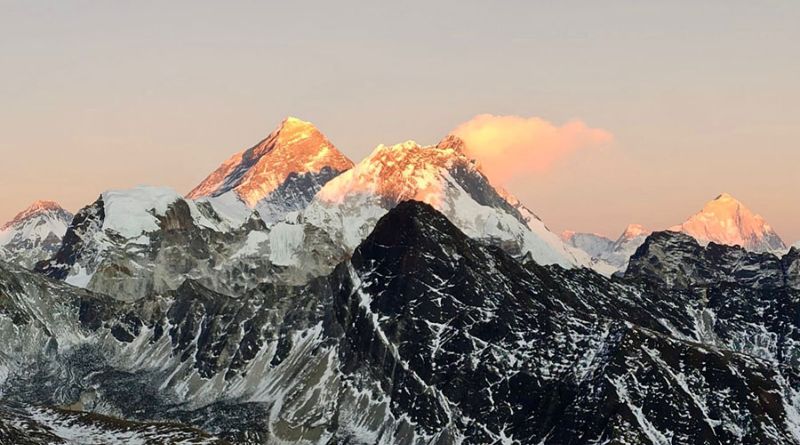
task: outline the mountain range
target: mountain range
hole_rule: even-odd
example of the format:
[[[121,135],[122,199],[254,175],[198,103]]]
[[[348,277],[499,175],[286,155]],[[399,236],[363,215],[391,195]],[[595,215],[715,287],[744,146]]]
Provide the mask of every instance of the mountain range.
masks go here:
[[[762,216],[754,213],[743,204],[728,193],[723,193],[704,205],[701,211],[691,216],[681,224],[670,227],[666,230],[687,234],[703,245],[713,243],[732,246],[739,246],[754,252],[784,254],[788,247]],[[563,232],[561,236],[565,243],[587,253],[592,259],[591,267],[599,272],[607,274],[625,270],[629,258],[644,241],[651,232],[639,224],[630,224],[619,238],[614,242],[600,235],[588,233]]]
[[[0,282],[0,443],[65,443],[520,444],[643,443],[663,444],[800,443],[800,248],[788,249],[767,223],[729,195],[722,194],[681,225],[656,232],[631,224],[616,241],[592,234],[552,233],[537,215],[487,177],[459,139],[450,135],[434,146],[409,142],[378,148],[354,165],[313,124],[289,117],[263,141],[232,156],[187,195],[159,186],[107,191],[73,216],[53,203],[37,203],[3,227]]]

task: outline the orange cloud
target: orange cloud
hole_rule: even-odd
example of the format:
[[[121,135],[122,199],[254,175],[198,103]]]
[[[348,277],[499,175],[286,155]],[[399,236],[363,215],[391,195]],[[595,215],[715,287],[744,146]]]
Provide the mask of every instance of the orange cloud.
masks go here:
[[[538,117],[527,118],[516,116],[496,116],[488,114],[481,114],[458,126],[452,133],[464,140],[468,154],[478,160],[486,174],[495,181],[504,182],[526,174],[546,171],[552,167],[556,161],[577,151],[607,144],[613,140],[613,135],[606,130],[588,127],[583,121],[573,120],[559,126]]]

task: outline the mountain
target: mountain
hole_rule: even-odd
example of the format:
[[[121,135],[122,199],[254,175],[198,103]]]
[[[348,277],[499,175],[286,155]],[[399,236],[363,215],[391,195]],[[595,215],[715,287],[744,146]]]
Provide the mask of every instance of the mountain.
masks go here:
[[[626,270],[629,258],[644,241],[650,231],[638,224],[630,224],[615,242],[599,235],[566,231],[562,235],[562,239],[566,240],[567,244],[587,253],[591,258],[590,267],[603,275],[609,276],[616,272]]]
[[[613,244],[611,248],[606,254],[601,257],[604,261],[612,265],[617,271],[624,270],[627,266],[629,258],[634,254],[640,245],[644,242],[646,238],[651,232],[643,226],[639,224],[629,224],[626,228]]]
[[[239,199],[251,208],[256,208],[267,223],[275,222],[288,212],[303,209],[320,188],[332,178],[352,167],[353,163],[335,148],[331,142],[312,124],[293,117],[288,117],[266,138],[251,148],[234,154],[189,193],[186,197],[193,200],[231,195]]]
[[[400,202],[411,199],[426,202],[445,214],[449,220],[470,236],[500,245],[513,255],[520,256],[529,255],[541,264],[558,264],[569,268],[580,262],[555,234],[550,231],[539,218],[506,192],[494,187],[480,169],[476,162],[465,154],[463,141],[453,136],[449,136],[436,145],[423,147],[412,141],[390,146],[380,145],[366,158],[351,169],[334,178],[321,189],[303,214],[307,222],[326,231],[334,240],[351,252],[369,234],[379,218]]]
[[[215,208],[212,203],[196,203],[184,199],[170,188],[138,187],[130,190],[112,190],[105,192],[94,202],[79,211],[65,234],[62,244],[51,260],[37,264],[37,271],[70,284],[113,295],[121,299],[135,300],[151,293],[177,288],[187,277],[198,277],[211,287],[235,288],[248,280],[254,270],[265,266],[265,262],[252,257],[264,255],[259,250],[259,244],[268,238],[260,221],[249,219],[247,214],[234,215]],[[231,260],[238,253],[253,261],[248,267]]]
[[[797,270],[798,255],[779,258],[714,244],[704,247],[686,235],[664,231],[651,235],[632,259],[625,276],[608,279],[588,269],[522,263],[501,248],[467,236],[430,205],[409,200],[393,206],[376,223],[372,232],[328,275],[299,286],[265,283],[233,295],[220,294],[191,279],[174,289],[129,302],[59,283],[9,265],[0,264],[0,329],[15,331],[0,346],[0,392],[5,403],[21,405],[22,413],[38,413],[36,406],[69,406],[85,419],[111,415],[125,422],[181,423],[235,443],[402,443],[417,444],[530,443],[553,444],[604,443],[800,443],[797,389],[800,385],[800,323],[796,318],[800,291],[774,270]],[[681,263],[728,271],[719,275],[697,275]],[[9,441],[6,430],[0,427],[0,440]]]
[[[733,245],[738,245],[755,252],[762,252],[781,251],[786,249],[785,244],[763,217],[752,212],[740,202],[727,193],[723,193],[713,200],[707,203],[700,212],[692,216],[681,225],[673,226],[668,230],[683,232],[695,238],[702,244],[713,242],[720,244]]]
[[[611,250],[614,243],[613,241],[601,235],[592,233],[577,233],[573,231],[565,231],[561,233],[561,239],[568,245],[581,250],[587,253],[593,258],[598,258]]]
[[[66,231],[72,219],[73,215],[52,201],[36,201],[0,228],[0,249],[6,253],[0,255],[8,261],[13,261],[27,268],[31,268],[39,261],[50,258],[57,250]]]
[[[788,287],[800,290],[800,251],[794,250],[781,257],[771,253],[750,251],[739,246],[729,246],[712,242],[704,246],[691,236],[678,232],[657,232],[650,236],[631,258],[629,266],[625,273],[628,277],[639,277],[660,282],[670,288],[689,288],[709,285],[713,283],[726,283],[742,285],[754,288],[778,289]]]
[[[760,215],[755,214],[729,194],[724,193],[707,203],[700,212],[692,216],[682,224],[671,227],[667,230],[685,233],[705,246],[711,242],[733,246],[737,245],[755,252],[767,252],[784,253],[787,248],[782,240]],[[570,237],[572,245],[586,252],[594,259],[590,265],[601,273],[625,270],[629,258],[644,241],[650,231],[637,224],[631,224],[609,249],[602,251],[606,243],[589,234],[575,234]]]

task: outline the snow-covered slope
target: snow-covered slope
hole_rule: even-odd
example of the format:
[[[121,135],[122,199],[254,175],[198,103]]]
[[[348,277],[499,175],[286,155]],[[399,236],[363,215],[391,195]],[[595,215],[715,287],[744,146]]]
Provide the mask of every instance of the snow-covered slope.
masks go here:
[[[0,228],[0,247],[5,253],[0,252],[0,258],[15,262],[27,268],[31,268],[39,261],[50,258],[58,248],[65,233],[72,219],[73,215],[52,201],[36,201]]]
[[[639,224],[630,224],[614,243],[608,253],[603,256],[603,260],[615,267],[618,270],[624,270],[627,266],[629,259],[644,242],[647,237],[652,231]]]
[[[188,194],[186,198],[195,199],[206,198],[212,201],[230,194],[251,208],[257,208],[263,219],[269,223],[279,220],[288,212],[303,209],[322,186],[333,177],[353,166],[352,162],[336,149],[330,141],[312,124],[290,116],[282,122],[279,127],[266,138],[251,148],[237,153],[227,160]],[[229,206],[232,199],[226,199]]]
[[[629,259],[646,238],[650,231],[638,224],[630,224],[615,242],[599,235],[587,233],[577,233],[570,231],[562,232],[562,238],[569,245],[591,256],[590,267],[605,276],[609,276],[616,272],[625,270]]]
[[[567,230],[561,233],[561,238],[566,244],[575,248],[580,249],[588,254],[593,258],[598,258],[611,250],[615,242],[601,235],[593,233],[582,233]]]
[[[529,255],[541,264],[558,264],[568,268],[580,262],[557,236],[548,229],[540,219],[505,192],[494,188],[475,162],[464,154],[462,140],[449,136],[435,146],[421,146],[412,141],[390,146],[379,145],[368,157],[346,172],[328,182],[319,192],[304,213],[306,221],[327,231],[331,237],[351,251],[368,235],[379,218],[400,202],[413,199],[427,203],[444,213],[453,223],[470,236],[491,242],[518,256]]]
[[[707,203],[700,212],[692,216],[681,225],[673,226],[668,230],[682,232],[691,236],[703,245],[712,242],[727,245],[738,245],[752,251],[759,252],[776,252],[785,251],[785,244],[763,217],[752,212],[740,202],[727,193],[723,193],[713,200]]]

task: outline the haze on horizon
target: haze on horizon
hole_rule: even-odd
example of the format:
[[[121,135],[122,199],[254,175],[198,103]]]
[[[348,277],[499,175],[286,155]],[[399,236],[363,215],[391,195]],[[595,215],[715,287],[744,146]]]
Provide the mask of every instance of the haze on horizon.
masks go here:
[[[680,223],[721,192],[729,192],[767,220],[789,245],[800,239],[800,200],[797,196],[800,165],[800,2],[788,1],[635,2],[570,1],[557,3],[513,2],[498,4],[458,1],[381,4],[363,2],[254,4],[246,2],[101,3],[80,1],[50,3],[2,2],[0,17],[0,160],[0,221],[5,221],[37,199],[53,199],[73,211],[93,201],[102,190],[145,184],[170,186],[185,194],[232,153],[256,144],[288,114],[312,121],[343,152],[356,163],[380,143],[392,144],[410,139],[433,144],[451,131],[503,135],[509,152],[476,154],[496,178],[557,232],[564,229],[602,233],[614,239],[631,222],[657,229]]]

